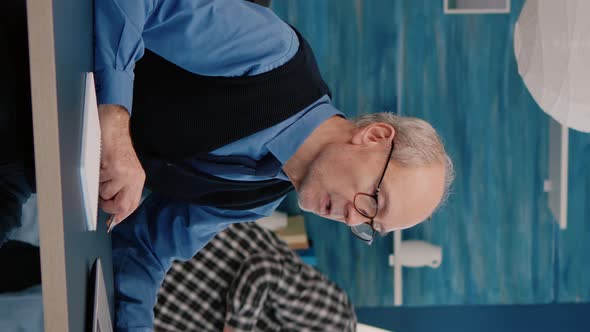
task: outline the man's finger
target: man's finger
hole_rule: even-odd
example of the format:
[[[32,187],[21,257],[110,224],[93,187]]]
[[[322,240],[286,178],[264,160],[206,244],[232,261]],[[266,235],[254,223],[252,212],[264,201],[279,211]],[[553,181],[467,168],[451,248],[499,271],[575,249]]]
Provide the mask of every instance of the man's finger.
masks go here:
[[[99,187],[99,195],[101,199],[106,200],[110,200],[114,198],[118,193],[122,191],[124,184],[122,181],[118,181],[112,180],[100,184]]]
[[[123,212],[123,210],[121,206],[113,199],[107,200],[99,199],[99,205],[102,210],[107,213],[112,214],[118,214],[122,212]]]
[[[99,183],[101,183],[113,180],[115,177],[113,168],[109,167],[110,168],[105,168],[101,167],[100,169],[99,176]]]
[[[124,220],[136,210],[139,204],[141,196],[141,191],[134,190],[128,187],[126,187],[121,190],[121,192],[116,196],[115,201],[119,201],[124,210],[116,216],[119,223]]]

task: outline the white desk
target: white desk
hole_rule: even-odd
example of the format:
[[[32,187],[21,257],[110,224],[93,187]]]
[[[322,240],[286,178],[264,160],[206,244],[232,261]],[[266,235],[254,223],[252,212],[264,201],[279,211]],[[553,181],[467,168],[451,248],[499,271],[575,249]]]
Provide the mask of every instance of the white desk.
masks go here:
[[[84,85],[84,73],[92,70],[93,65],[92,18],[92,0],[27,0],[28,26],[30,53],[31,82],[38,202],[39,229],[41,253],[42,283],[45,331],[55,332],[86,331],[87,287],[90,268],[96,257],[101,257],[111,309],[113,313],[113,298],[110,238],[106,234],[105,224],[99,222],[98,232],[86,231],[78,170],[81,148],[81,132]]]

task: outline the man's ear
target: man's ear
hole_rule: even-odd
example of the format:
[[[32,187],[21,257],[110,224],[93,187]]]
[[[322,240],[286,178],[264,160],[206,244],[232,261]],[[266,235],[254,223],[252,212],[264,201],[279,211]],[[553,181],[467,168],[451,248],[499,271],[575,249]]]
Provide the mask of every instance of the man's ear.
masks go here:
[[[384,123],[374,123],[361,128],[357,129],[353,135],[352,140],[352,144],[374,144],[372,143],[382,144],[386,142],[388,143],[392,141],[395,135],[395,129],[391,125]]]

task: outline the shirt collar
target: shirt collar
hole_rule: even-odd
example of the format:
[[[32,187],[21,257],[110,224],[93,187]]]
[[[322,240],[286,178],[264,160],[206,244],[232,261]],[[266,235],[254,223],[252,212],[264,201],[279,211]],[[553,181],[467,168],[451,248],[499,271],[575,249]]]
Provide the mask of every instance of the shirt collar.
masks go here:
[[[329,100],[311,108],[306,112],[302,113],[299,118],[281,132],[266,144],[267,149],[284,165],[288,159],[292,157],[298,149],[317,127],[331,117],[336,115],[346,117],[343,113],[334,107]]]

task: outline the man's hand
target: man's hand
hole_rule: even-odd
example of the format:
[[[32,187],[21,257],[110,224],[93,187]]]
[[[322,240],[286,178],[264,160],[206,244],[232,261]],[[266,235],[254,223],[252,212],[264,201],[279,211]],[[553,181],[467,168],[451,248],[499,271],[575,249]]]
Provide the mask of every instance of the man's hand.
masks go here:
[[[99,112],[102,140],[99,196],[100,196],[100,206],[104,211],[114,216],[113,222],[117,224],[126,218],[138,207],[140,200],[146,176],[133,147],[129,131],[129,125],[130,115],[124,107],[117,105],[99,105]]]

